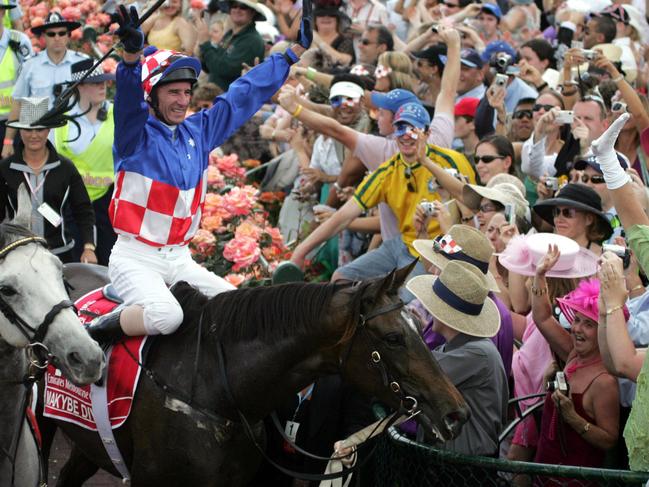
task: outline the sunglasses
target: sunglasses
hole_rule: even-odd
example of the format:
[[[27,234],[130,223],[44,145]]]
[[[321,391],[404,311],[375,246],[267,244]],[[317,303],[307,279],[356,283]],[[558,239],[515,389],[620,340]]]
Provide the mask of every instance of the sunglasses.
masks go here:
[[[377,42],[374,42],[366,38],[362,38],[361,40],[360,38],[360,43],[365,46],[373,44],[377,44]]]
[[[533,117],[533,111],[531,110],[521,110],[514,112],[512,116],[513,119],[520,119],[525,118],[532,119]]]
[[[57,36],[62,37],[68,36],[69,32],[67,31],[59,31],[55,32],[49,31],[44,34],[48,37],[53,38]]]
[[[571,219],[575,218],[578,212],[579,211],[575,208],[562,208],[557,207],[553,208],[553,217],[555,218],[559,216],[563,216],[564,218]]]
[[[580,180],[584,183],[588,183],[589,181],[594,184],[600,184],[605,183],[605,179],[604,179],[603,175],[592,175],[582,174]]]
[[[500,155],[496,156],[490,155],[481,156],[475,155],[474,158],[476,164],[481,162],[481,161],[487,164],[488,164],[498,159],[502,159],[505,157]]]
[[[483,213],[487,213],[499,211],[498,207],[492,204],[486,204],[479,206],[478,210]]]
[[[551,110],[551,109],[555,107],[553,105],[541,104],[535,104],[533,107],[533,111],[536,112],[541,110],[542,109],[547,112]]]
[[[416,181],[415,177],[411,179],[412,175],[412,169],[410,166],[406,166],[405,170],[404,175],[407,180],[407,188],[408,192],[415,193],[417,192]]]

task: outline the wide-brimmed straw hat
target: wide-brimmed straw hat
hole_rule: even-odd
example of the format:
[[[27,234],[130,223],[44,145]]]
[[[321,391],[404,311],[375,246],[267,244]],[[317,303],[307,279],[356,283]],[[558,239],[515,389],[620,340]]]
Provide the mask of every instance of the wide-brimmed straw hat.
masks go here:
[[[598,257],[590,251],[579,246],[577,242],[567,237],[551,233],[539,233],[535,234],[514,237],[506,248],[499,256],[499,263],[511,272],[525,276],[534,276],[538,265],[546,254],[550,245],[557,245],[561,254],[556,264],[545,275],[549,277],[564,278],[580,278],[594,275],[597,271]]]
[[[432,316],[451,328],[468,335],[478,337],[492,337],[496,335],[500,327],[500,316],[496,303],[487,296],[489,291],[485,275],[476,267],[465,262],[453,261],[448,263],[439,276],[421,275],[410,280],[406,286],[409,291],[415,295]]]
[[[255,0],[230,0],[227,2],[230,7],[232,3],[237,3],[245,6],[255,11],[257,13],[253,19],[255,21],[267,21],[268,17],[266,10],[266,6],[261,4]]]
[[[423,239],[416,239],[413,244],[416,251],[425,259],[442,270],[452,261],[461,261],[469,263],[479,268],[486,277],[489,291],[500,292],[496,279],[488,269],[490,260],[493,254],[493,248],[487,237],[476,228],[465,225],[454,225],[449,229],[448,233],[433,240]]]
[[[508,183],[514,185],[519,191],[522,197],[525,198],[526,194],[526,189],[524,184],[522,180],[514,175],[507,173],[500,173],[490,178],[486,185],[488,187],[493,187],[499,184],[504,183]]]
[[[608,239],[613,233],[613,229],[606,215],[602,210],[601,198],[595,190],[583,184],[570,183],[560,189],[556,197],[539,202],[533,207],[533,211],[537,213],[542,219],[554,226],[554,218],[553,213],[554,207],[560,206],[565,207],[572,207],[593,214],[596,218],[597,223],[604,235],[604,240]]]
[[[12,128],[33,130],[40,129],[49,129],[59,127],[64,125],[68,122],[63,119],[58,120],[50,124],[37,123],[48,111],[49,101],[49,97],[28,97],[20,99],[20,110],[19,119],[7,122],[7,126]]]
[[[516,209],[516,215],[520,218],[525,218],[529,204],[516,186],[510,183],[500,183],[490,187],[471,184],[465,185],[463,189],[463,199],[466,206],[475,211],[480,208],[482,198],[498,202],[504,206],[508,204],[514,204]]]
[[[32,33],[36,35],[40,35],[47,29],[61,27],[65,27],[69,32],[78,28],[81,27],[81,23],[74,21],[67,21],[59,12],[55,11],[49,13],[45,19],[43,24],[31,28]]]

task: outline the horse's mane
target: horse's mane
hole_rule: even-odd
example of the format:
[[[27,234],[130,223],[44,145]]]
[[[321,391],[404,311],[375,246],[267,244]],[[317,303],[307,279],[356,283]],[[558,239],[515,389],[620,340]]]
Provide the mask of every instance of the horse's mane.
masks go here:
[[[3,222],[5,223],[0,223],[0,248],[3,248],[9,244],[21,238],[34,236],[35,234],[28,229],[20,225],[8,222]]]
[[[321,283],[290,283],[283,285],[240,289],[222,293],[208,300],[199,292],[192,293],[186,292],[174,293],[184,310],[192,309],[194,316],[198,319],[197,307],[203,306],[204,322],[209,324],[209,332],[222,342],[246,341],[257,339],[265,342],[306,333],[313,333],[315,327],[333,312],[331,302],[335,292],[351,284]],[[360,299],[352,298],[350,302],[341,312],[342,316],[349,316],[350,312],[360,312]]]

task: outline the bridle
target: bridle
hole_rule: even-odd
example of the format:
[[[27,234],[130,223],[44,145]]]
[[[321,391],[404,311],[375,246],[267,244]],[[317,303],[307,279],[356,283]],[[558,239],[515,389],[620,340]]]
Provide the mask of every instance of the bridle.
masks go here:
[[[29,392],[35,382],[41,378],[53,357],[43,342],[52,323],[60,311],[69,308],[73,308],[74,304],[69,300],[63,300],[55,305],[47,312],[39,326],[33,327],[21,318],[0,294],[0,311],[11,324],[15,326],[28,341],[26,348],[29,365],[28,372],[22,381],[8,381],[4,383],[22,384],[25,388],[21,409],[22,413],[19,419],[19,425],[13,430],[18,432],[12,454],[4,448],[0,448],[0,453],[10,460],[12,467],[12,478],[11,485],[14,485],[16,461],[22,430],[26,417],[28,404]],[[32,243],[37,243],[46,247],[47,243],[45,239],[37,236],[32,236],[19,239],[0,249],[0,259],[4,259],[12,251],[22,246]],[[46,480],[44,476],[44,463],[39,449],[39,456],[40,478],[38,485],[46,485]]]
[[[68,299],[63,300],[52,307],[44,317],[42,321],[38,326],[34,327],[27,323],[24,319],[20,317],[4,298],[0,294],[0,311],[10,323],[14,325],[27,340],[32,347],[32,350],[47,352],[46,359],[42,362],[47,362],[52,357],[43,342],[50,326],[60,311],[69,308],[73,308],[74,304]],[[3,259],[12,251],[22,246],[32,243],[37,243],[46,246],[47,244],[46,240],[37,236],[30,236],[15,241],[0,249],[0,259]]]

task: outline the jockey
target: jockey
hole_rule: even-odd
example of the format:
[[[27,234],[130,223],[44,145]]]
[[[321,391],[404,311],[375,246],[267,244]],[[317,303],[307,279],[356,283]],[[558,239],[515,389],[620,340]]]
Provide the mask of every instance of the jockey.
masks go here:
[[[178,328],[183,318],[182,309],[167,287],[184,280],[209,296],[234,288],[223,279],[211,273],[192,260],[188,244],[199,227],[206,190],[206,178],[209,153],[225,141],[263,105],[282,85],[288,76],[290,67],[309,46],[312,38],[312,21],[309,7],[304,11],[298,43],[282,53],[275,54],[231,84],[227,92],[215,99],[213,107],[185,118],[192,91],[201,69],[200,60],[175,52],[148,47],[141,62],[144,37],[138,25],[138,15],[133,6],[129,12],[120,4],[118,33],[125,52],[116,72],[114,161],[115,165],[115,186],[109,211],[110,218],[118,238],[109,260],[109,277],[126,305],[120,311],[97,319],[87,327],[91,337],[101,343],[114,342],[125,335],[170,334]]]

